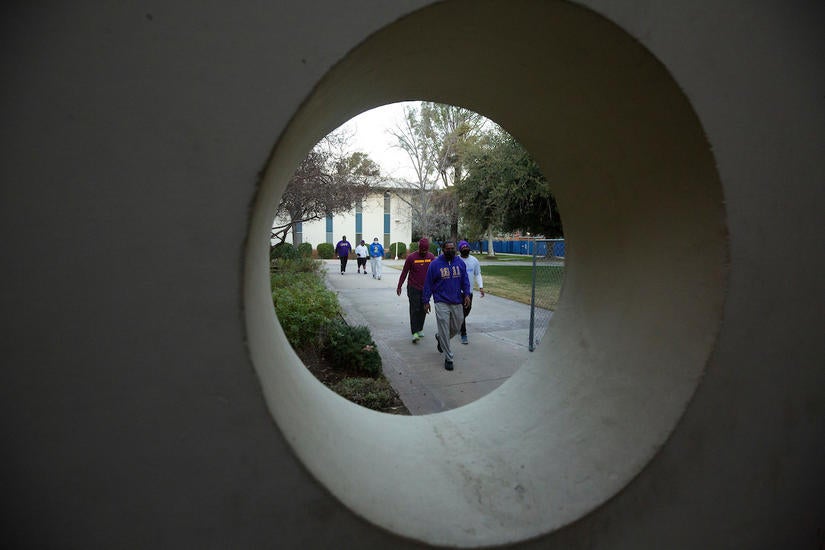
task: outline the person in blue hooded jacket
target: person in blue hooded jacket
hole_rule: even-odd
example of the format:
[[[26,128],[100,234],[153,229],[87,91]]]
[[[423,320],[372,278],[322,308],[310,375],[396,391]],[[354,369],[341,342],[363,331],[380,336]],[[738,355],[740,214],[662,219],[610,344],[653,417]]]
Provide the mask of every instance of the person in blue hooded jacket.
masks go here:
[[[382,273],[382,262],[384,255],[384,248],[380,243],[378,237],[376,236],[373,241],[368,247],[369,251],[371,268],[373,278],[380,280]]]
[[[430,263],[425,280],[422,301],[426,313],[430,312],[430,299],[433,299],[436,316],[437,331],[436,338],[438,351],[444,355],[444,369],[452,371],[454,355],[450,346],[450,340],[460,331],[464,316],[464,307],[469,306],[471,288],[466,266],[462,259],[456,256],[456,246],[454,241],[447,241],[442,245],[443,253]]]

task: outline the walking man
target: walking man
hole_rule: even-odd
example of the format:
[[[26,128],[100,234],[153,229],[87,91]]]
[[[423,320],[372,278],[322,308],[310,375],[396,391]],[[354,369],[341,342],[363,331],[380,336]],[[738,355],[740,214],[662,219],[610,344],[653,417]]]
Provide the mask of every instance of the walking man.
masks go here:
[[[444,368],[449,371],[453,371],[453,360],[454,356],[450,347],[450,339],[459,332],[463,318],[463,307],[469,304],[469,296],[471,289],[466,267],[461,258],[456,257],[456,247],[454,242],[448,241],[443,244],[443,253],[430,263],[426,277],[422,297],[426,313],[430,313],[430,298],[433,298],[436,315],[437,329],[436,339],[438,351],[444,355]]]
[[[348,242],[346,236],[342,236],[342,240],[337,243],[335,251],[337,256],[339,257],[341,269],[341,275],[344,275],[349,255],[352,248],[351,243]]]
[[[408,255],[404,264],[397,287],[397,295],[400,296],[405,278],[409,275],[407,282],[407,295],[409,303],[409,312],[412,337],[412,343],[417,343],[423,336],[423,328],[426,317],[426,313],[422,299],[422,294],[425,280],[429,266],[436,257],[429,250],[429,242],[427,238],[420,238],[418,250]]]
[[[382,261],[384,254],[383,246],[379,242],[377,235],[371,244],[370,243],[369,249],[372,277],[380,280],[382,272]]]
[[[367,246],[366,247],[365,242],[363,239],[359,242],[361,243],[354,248],[357,260],[358,271],[360,274],[363,267],[363,274],[367,274],[366,268],[366,264],[369,254]]]
[[[470,255],[470,246],[467,241],[463,240],[459,244],[459,253],[467,268],[468,275],[470,282],[471,291],[469,295],[469,305],[465,305],[463,309],[464,313],[464,320],[462,323],[460,333],[462,344],[468,344],[466,325],[466,317],[469,316],[472,306],[473,296],[472,291],[473,281],[475,280],[482,298],[485,296],[480,266],[478,259]]]

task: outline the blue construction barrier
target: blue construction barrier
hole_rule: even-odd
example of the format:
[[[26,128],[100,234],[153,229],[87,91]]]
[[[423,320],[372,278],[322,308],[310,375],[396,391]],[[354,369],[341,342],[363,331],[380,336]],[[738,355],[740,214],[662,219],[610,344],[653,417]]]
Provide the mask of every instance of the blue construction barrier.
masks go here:
[[[563,239],[556,239],[548,241],[517,240],[503,241],[493,241],[493,249],[496,253],[513,254],[518,254],[532,256],[534,247],[536,247],[536,255],[541,257],[552,256],[561,258],[565,258],[565,243]],[[478,241],[471,244],[471,250],[486,254],[488,250],[488,241]]]

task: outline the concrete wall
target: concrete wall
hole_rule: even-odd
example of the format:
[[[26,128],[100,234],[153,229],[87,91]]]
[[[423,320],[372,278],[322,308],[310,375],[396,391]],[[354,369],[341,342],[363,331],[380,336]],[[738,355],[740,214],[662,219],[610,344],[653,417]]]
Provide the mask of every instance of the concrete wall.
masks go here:
[[[619,193],[632,168],[645,167],[644,221],[670,229],[688,210],[672,196],[697,198],[726,253],[724,274],[677,283],[678,297],[709,308],[687,319],[709,319],[701,349],[685,343],[690,372],[650,447],[636,460],[632,442],[649,440],[645,423],[623,446],[612,440],[607,459],[630,462],[612,488],[599,484],[571,516],[539,514],[517,527],[518,518],[500,517],[504,537],[487,521],[476,538],[413,514],[397,494],[391,497],[394,524],[372,515],[382,500],[363,506],[363,486],[325,488],[316,478],[360,480],[341,467],[347,456],[311,457],[319,442],[295,439],[296,421],[325,434],[317,420],[328,410],[344,410],[363,424],[361,445],[397,426],[380,417],[348,409],[318,389],[314,418],[288,418],[291,408],[279,408],[270,373],[306,389],[288,356],[273,374],[256,359],[251,315],[265,310],[249,302],[250,260],[257,255],[255,221],[277,194],[278,182],[258,187],[277,155],[288,157],[356,113],[358,102],[324,95],[323,78],[346,54],[373,33],[430,1],[353,1],[219,6],[183,1],[147,6],[78,2],[62,7],[22,4],[6,8],[3,20],[3,181],[0,222],[4,238],[2,378],[0,400],[3,436],[4,538],[11,547],[420,547],[362,519],[425,541],[430,527],[452,545],[494,544],[534,537],[525,548],[769,548],[822,546],[825,448],[825,322],[821,208],[825,201],[825,87],[822,7],[816,2],[581,2],[586,8],[552,2],[502,2],[499,24],[517,33],[524,10],[547,10],[545,19],[528,18],[537,32],[501,42],[502,52],[514,41],[551,59],[559,50],[541,51],[543,39],[561,36],[570,47],[553,67],[593,81],[555,81],[553,97],[581,98],[580,103],[553,112],[570,132],[547,143],[518,116],[508,131],[528,138],[528,148],[548,157],[564,141],[582,144],[552,166],[564,175],[585,175],[582,188],[569,183],[561,205],[569,234],[567,303],[609,314],[594,321],[569,309],[556,328],[586,349],[557,360],[557,371],[596,364],[621,316],[596,301],[611,279],[594,275],[596,245],[609,229],[622,226],[621,211],[600,225],[586,204],[599,194],[594,179],[601,179],[623,207],[633,207],[632,193]],[[707,144],[689,133],[689,154],[678,156],[678,141],[657,144],[650,129],[670,114],[655,98],[674,95],[666,72],[681,90],[696,118],[678,121],[702,128]],[[640,72],[645,76],[622,97],[620,118],[610,119],[609,101],[586,85]],[[699,193],[686,182],[659,195],[651,190],[659,175],[696,174],[690,161],[706,160]],[[667,307],[668,285],[642,287],[620,279],[648,308]],[[489,23],[495,3],[444,3],[441,8]],[[667,169],[640,157],[647,146],[687,162]],[[587,161],[620,160],[630,154],[619,175],[591,170]],[[480,112],[507,120],[507,104],[497,107],[491,85]],[[524,70],[525,105],[544,100]],[[530,381],[524,377],[476,410],[490,407]],[[640,410],[616,395],[614,420]],[[422,421],[459,428],[469,413]],[[432,42],[404,40],[404,56],[424,52]],[[600,48],[581,47],[576,36],[606,37]],[[638,41],[662,67],[627,45],[622,33]],[[288,124],[297,114],[314,123],[300,133]],[[633,148],[608,138],[639,131]],[[667,407],[667,378],[651,400]],[[356,63],[368,86],[383,77]],[[639,127],[615,124],[637,112],[644,117]],[[581,21],[584,36],[558,25],[561,21]],[[556,486],[557,478],[535,478],[526,487]],[[402,99],[385,75],[386,102]],[[670,312],[660,320],[678,329],[678,316]],[[428,25],[403,27],[428,38]],[[364,59],[389,64],[368,47]],[[325,82],[347,74],[346,61]],[[519,57],[490,65],[519,67]],[[479,29],[489,48],[497,35]],[[589,385],[572,388],[584,402]],[[476,519],[465,509],[454,523]],[[632,108],[632,90],[639,90],[638,112]],[[709,273],[720,266],[718,257],[705,264]],[[613,39],[622,55],[609,59]],[[443,96],[462,93],[458,81]],[[587,420],[609,425],[608,415]]]
[[[382,192],[365,197],[362,207],[362,220],[363,238],[368,244],[377,235],[383,245],[384,239],[384,196]],[[411,241],[412,235],[411,208],[394,193],[391,198],[390,209],[390,242],[403,242],[408,245]],[[340,239],[342,235],[346,235],[353,246],[357,245],[356,234],[356,216],[354,210],[333,217],[333,228],[332,245],[336,244]],[[315,249],[318,244],[326,242],[326,219],[302,223],[302,242],[311,243]],[[291,242],[293,232],[289,231],[286,236],[287,242]],[[275,221],[279,224],[286,221]]]

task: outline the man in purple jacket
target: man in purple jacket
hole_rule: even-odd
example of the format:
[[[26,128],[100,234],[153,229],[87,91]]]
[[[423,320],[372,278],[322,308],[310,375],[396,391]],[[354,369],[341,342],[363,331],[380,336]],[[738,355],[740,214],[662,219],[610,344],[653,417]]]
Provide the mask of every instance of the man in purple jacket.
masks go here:
[[[344,275],[346,268],[348,258],[352,247],[351,243],[347,240],[346,236],[342,236],[342,240],[337,243],[336,246],[335,251],[340,261],[341,275]]]
[[[422,294],[425,280],[429,266],[436,257],[429,250],[429,240],[421,237],[418,250],[409,254],[406,258],[399,280],[396,291],[400,297],[405,278],[409,275],[407,282],[407,294],[409,305],[410,324],[412,335],[412,343],[417,343],[423,336],[423,331],[426,315],[422,301]]]
[[[444,354],[445,359],[444,368],[449,371],[453,370],[453,354],[450,347],[450,339],[459,332],[464,319],[463,308],[469,305],[471,289],[466,267],[462,259],[456,256],[456,246],[454,241],[448,241],[443,244],[443,254],[431,262],[426,275],[422,297],[426,314],[430,312],[430,297],[435,303],[437,330],[436,338],[438,351]]]

